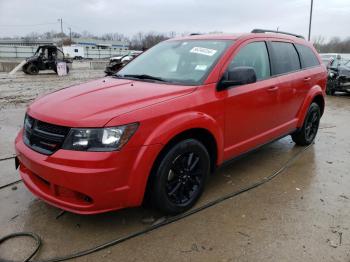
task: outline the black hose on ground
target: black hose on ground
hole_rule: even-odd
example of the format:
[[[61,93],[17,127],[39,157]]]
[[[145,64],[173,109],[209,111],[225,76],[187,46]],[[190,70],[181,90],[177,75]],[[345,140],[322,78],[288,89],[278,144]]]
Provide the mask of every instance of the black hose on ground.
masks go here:
[[[64,261],[88,255],[106,248],[119,244],[135,237],[140,236],[177,221],[197,213],[222,202],[226,200],[237,196],[245,192],[249,191],[262,185],[270,181],[282,173],[303,153],[313,145],[311,144],[301,150],[292,157],[282,165],[282,167],[269,176],[251,185],[234,192],[230,193],[219,198],[209,202],[197,208],[195,208],[186,212],[169,218],[164,221],[157,224],[151,226],[145,229],[135,232],[120,238],[115,239],[89,249],[81,251],[66,256],[51,258],[53,259],[35,261],[38,262],[57,262]],[[40,238],[35,233],[24,233],[17,233],[8,235],[4,237],[0,240],[0,244],[6,240],[24,234],[28,237],[28,234],[32,234],[33,236],[38,242],[38,248],[32,253],[30,257],[23,261],[28,262],[37,252],[41,246],[41,242]],[[35,238],[36,235],[39,238]],[[0,261],[4,261],[1,259],[0,257]]]
[[[3,161],[13,159],[17,156],[11,156],[9,157],[2,158],[1,157],[0,162]]]
[[[38,251],[40,248],[42,244],[41,238],[36,234],[32,232],[18,232],[20,233],[15,233],[7,235],[0,239],[0,245],[7,240],[10,239],[18,237],[29,237],[35,240],[36,244],[36,246],[34,250],[32,252],[24,261],[24,262],[28,262]],[[0,259],[0,261],[5,261],[7,260]]]
[[[3,185],[0,186],[0,190],[5,188],[16,184],[22,182],[22,179],[18,179],[20,180],[16,180],[7,184]]]
[[[19,179],[4,185],[0,185],[0,190],[5,188],[11,186],[20,182],[22,182],[22,179]],[[17,156],[10,156],[8,157],[2,158],[1,157],[0,162],[3,161],[14,159]]]

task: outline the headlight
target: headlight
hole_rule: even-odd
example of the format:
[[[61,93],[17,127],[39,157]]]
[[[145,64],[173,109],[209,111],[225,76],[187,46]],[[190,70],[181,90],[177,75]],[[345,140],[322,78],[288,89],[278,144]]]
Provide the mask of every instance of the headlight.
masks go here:
[[[130,124],[116,127],[98,128],[72,128],[69,133],[62,147],[64,149],[70,150],[87,151],[109,151],[118,150],[122,148],[129,140],[135,132],[138,126],[137,123]]]

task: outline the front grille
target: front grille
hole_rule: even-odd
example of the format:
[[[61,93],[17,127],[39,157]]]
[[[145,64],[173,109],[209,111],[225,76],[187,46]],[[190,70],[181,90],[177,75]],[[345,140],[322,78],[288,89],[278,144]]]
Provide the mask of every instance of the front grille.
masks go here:
[[[66,137],[70,130],[70,128],[68,127],[56,125],[44,122],[33,118],[28,115],[26,115],[24,123],[24,131],[23,140],[26,145],[36,151],[43,154],[50,155],[59,149],[60,149]]]

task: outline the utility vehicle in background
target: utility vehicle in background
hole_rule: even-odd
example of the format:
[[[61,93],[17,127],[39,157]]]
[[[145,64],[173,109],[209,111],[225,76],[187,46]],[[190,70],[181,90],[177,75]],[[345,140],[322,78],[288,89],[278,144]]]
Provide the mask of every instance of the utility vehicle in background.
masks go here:
[[[27,74],[33,75],[37,75],[40,70],[54,70],[57,74],[57,64],[60,62],[65,62],[67,65],[67,74],[69,71],[68,63],[71,63],[71,60],[67,59],[62,52],[57,46],[53,45],[43,45],[39,46],[37,50],[33,56],[26,59],[26,63],[22,67],[23,72]]]

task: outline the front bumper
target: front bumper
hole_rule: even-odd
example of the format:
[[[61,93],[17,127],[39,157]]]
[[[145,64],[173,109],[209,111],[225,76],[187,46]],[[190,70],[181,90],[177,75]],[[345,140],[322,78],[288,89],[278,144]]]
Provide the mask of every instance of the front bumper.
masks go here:
[[[151,166],[159,150],[159,145],[139,147],[121,151],[105,152],[85,152],[65,150],[60,150],[49,156],[38,153],[29,148],[23,142],[21,131],[16,139],[15,144],[16,154],[19,161],[19,171],[24,183],[29,190],[38,197],[52,205],[71,212],[82,214],[91,214],[100,213],[127,207],[141,205],[146,183]]]

